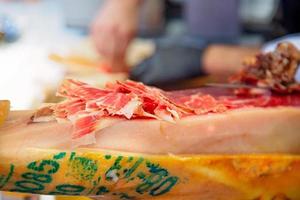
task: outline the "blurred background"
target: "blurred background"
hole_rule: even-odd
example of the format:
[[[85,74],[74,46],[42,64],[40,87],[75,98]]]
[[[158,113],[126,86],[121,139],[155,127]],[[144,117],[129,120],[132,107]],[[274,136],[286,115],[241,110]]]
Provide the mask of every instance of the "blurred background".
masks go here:
[[[255,55],[265,43],[278,37],[299,32],[299,0],[293,0],[194,0],[55,0],[0,0],[0,99],[9,99],[13,109],[33,109],[38,107],[43,103],[49,103],[61,101],[55,95],[56,88],[64,78],[74,78],[102,88],[107,82],[118,80],[132,79],[169,90],[197,87],[208,81],[220,82],[241,68],[243,59],[248,56]],[[29,199],[55,199],[50,196],[32,196],[9,193],[1,193],[0,200]]]

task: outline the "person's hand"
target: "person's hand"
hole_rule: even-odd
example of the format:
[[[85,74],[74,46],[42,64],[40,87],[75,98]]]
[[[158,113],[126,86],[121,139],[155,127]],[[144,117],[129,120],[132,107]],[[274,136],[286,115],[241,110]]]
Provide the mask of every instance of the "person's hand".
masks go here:
[[[125,59],[126,51],[128,46],[130,42],[136,34],[139,8],[139,0],[107,0],[100,11],[100,12],[93,22],[91,29],[91,36],[95,43],[96,47],[99,52],[104,58],[108,65],[112,67],[112,71],[126,71]]]

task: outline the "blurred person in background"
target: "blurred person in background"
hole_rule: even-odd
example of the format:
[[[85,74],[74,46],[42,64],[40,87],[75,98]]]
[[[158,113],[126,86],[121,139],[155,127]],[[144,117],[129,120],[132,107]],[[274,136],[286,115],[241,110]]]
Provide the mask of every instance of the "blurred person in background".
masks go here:
[[[254,55],[260,50],[260,46],[252,47],[239,45],[239,40],[244,27],[242,27],[242,20],[247,23],[252,22],[252,27],[245,30],[251,33],[254,24],[259,31],[269,39],[275,36],[282,35],[288,33],[297,32],[295,23],[291,25],[291,21],[296,21],[293,15],[297,14],[298,5],[297,0],[287,0],[281,2],[281,24],[286,27],[285,32],[273,22],[273,17],[278,9],[279,1],[275,0],[262,1],[234,0],[221,1],[217,0],[187,0],[180,1],[183,5],[183,14],[186,30],[180,37],[164,37],[156,40],[156,50],[155,54],[141,63],[130,72],[132,78],[148,84],[157,84],[179,80],[206,74],[211,74],[224,76],[236,72],[240,68],[242,60],[246,57]],[[125,71],[127,70],[124,60],[127,48],[132,40],[137,34],[139,19],[139,14],[141,7],[148,0],[107,0],[104,4],[99,13],[95,19],[91,29],[92,37],[99,52],[106,58],[113,70],[118,71]],[[255,14],[247,12],[250,8],[257,11]],[[270,16],[264,16],[267,10]],[[268,22],[263,23],[259,22],[264,20]],[[162,17],[160,14],[156,17]]]
[[[139,29],[145,29],[141,32],[149,32],[147,33],[158,31],[163,27],[163,18],[162,14],[163,10],[163,0],[157,0],[148,1],[138,0],[124,0],[120,1],[116,0],[106,0],[100,8],[99,12],[94,21],[91,28],[91,32],[92,38],[96,45],[97,49],[102,56],[104,56],[112,67],[114,71],[126,71],[127,69],[124,62],[127,48],[130,43],[136,36]],[[145,26],[146,23],[149,27]],[[143,12],[143,14],[139,13]]]

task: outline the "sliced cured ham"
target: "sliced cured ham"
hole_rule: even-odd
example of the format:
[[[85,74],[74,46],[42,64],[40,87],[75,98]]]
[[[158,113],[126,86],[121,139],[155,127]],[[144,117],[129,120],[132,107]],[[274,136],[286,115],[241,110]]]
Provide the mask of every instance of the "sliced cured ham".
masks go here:
[[[4,125],[0,130],[0,148],[14,152],[26,147],[51,148],[59,149],[92,148],[156,154],[203,154],[210,153],[227,154],[250,153],[300,153],[300,95],[296,94],[290,95],[279,95],[263,94],[258,96],[244,97],[235,96],[233,91],[210,88],[165,93],[154,88],[157,96],[163,95],[164,109],[151,102],[151,94],[147,94],[146,102],[152,105],[142,110],[135,110],[129,119],[126,113],[119,112],[133,100],[126,100],[127,102],[120,106],[120,110],[114,110],[119,107],[118,102],[108,109],[101,109],[103,104],[90,108],[91,104],[84,104],[89,109],[84,109],[80,101],[75,101],[76,97],[69,91],[73,99],[55,105],[54,110],[47,110],[43,113],[35,113],[35,119],[49,115],[55,115],[57,120],[51,117],[49,122],[32,122],[33,112],[12,112]],[[167,120],[154,112],[158,108],[165,112],[173,121]],[[83,131],[83,135],[78,132],[74,135],[75,129]],[[141,102],[134,105],[135,108],[144,104]],[[81,91],[81,95],[89,96],[89,94]],[[111,91],[118,85],[109,86]],[[122,98],[110,99],[116,102]],[[69,102],[73,105],[67,106],[65,102]],[[132,98],[139,100],[139,96]],[[78,112],[79,117],[73,115]],[[139,89],[134,93],[140,93]],[[62,115],[60,111],[66,111]],[[65,106],[65,110],[60,109]]]

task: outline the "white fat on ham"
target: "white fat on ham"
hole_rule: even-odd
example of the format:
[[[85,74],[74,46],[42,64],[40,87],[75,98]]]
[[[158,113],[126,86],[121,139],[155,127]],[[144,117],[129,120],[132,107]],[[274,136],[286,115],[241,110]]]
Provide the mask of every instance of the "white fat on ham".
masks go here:
[[[115,113],[119,115],[124,115],[127,119],[131,119],[134,114],[142,103],[136,98],[131,99],[123,108],[122,108],[118,111]]]
[[[229,111],[225,113],[186,117],[179,120],[174,123],[152,119],[154,120],[145,119],[127,120],[115,118],[107,118],[100,120],[101,130],[95,133],[96,139],[95,143],[90,145],[79,147],[82,148],[92,148],[154,154],[203,154],[270,153],[300,153],[300,108],[292,107],[278,107],[274,108],[247,108]],[[25,148],[43,148],[66,149],[72,149],[72,126],[71,122],[60,123],[54,122],[27,124],[29,118],[32,113],[16,112],[11,112],[9,118],[3,127],[0,128],[0,151],[15,153]]]

